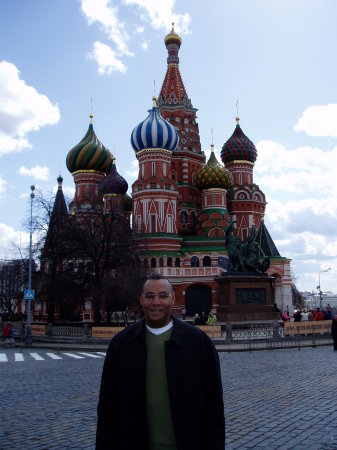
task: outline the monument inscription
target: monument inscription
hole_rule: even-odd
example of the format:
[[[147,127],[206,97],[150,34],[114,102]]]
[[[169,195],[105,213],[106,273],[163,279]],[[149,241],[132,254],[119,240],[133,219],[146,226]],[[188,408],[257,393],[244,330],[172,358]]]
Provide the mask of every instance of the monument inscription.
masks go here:
[[[257,289],[251,288],[237,288],[236,291],[236,304],[242,305],[253,304],[266,304],[266,292],[264,288],[255,288]]]

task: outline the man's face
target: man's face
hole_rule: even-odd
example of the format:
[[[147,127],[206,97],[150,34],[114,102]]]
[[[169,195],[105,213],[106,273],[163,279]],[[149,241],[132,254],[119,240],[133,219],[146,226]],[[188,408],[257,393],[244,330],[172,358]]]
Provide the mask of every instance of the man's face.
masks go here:
[[[175,294],[172,292],[171,287],[168,281],[163,279],[158,280],[150,280],[145,283],[142,294],[141,295],[140,302],[142,306],[146,323],[153,328],[159,328],[167,325],[170,321],[171,306],[175,303]]]

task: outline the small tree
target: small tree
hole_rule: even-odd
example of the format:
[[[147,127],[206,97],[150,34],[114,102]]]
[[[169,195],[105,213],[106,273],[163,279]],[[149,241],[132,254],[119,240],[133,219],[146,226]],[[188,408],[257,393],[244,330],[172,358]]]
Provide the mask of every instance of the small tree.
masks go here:
[[[95,322],[101,319],[100,310],[104,308],[108,313],[126,308],[137,301],[140,281],[142,277],[136,257],[136,243],[127,219],[121,211],[114,210],[107,212],[101,210],[90,214],[81,214],[72,218],[73,234],[74,242],[76,239],[76,254],[78,259],[83,261],[87,268],[87,277],[86,284],[90,290],[93,303]]]
[[[27,285],[28,273],[28,260],[14,259],[16,260],[4,261],[0,262],[0,313],[10,320],[12,320],[17,309],[18,301],[23,298],[23,292]]]

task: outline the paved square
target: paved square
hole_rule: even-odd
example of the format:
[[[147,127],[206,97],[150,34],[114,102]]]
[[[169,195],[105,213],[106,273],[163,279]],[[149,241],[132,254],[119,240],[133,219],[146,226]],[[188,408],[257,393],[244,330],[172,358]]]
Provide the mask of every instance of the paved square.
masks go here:
[[[233,353],[219,353],[223,378],[226,421],[226,450],[237,449],[297,449],[302,450],[337,449],[337,354],[330,346],[313,348]],[[104,353],[97,352],[93,354],[77,351],[59,353],[36,349],[30,352],[27,348],[20,352],[16,349],[1,349],[0,353],[7,356],[0,363],[0,409],[1,413],[0,448],[27,450],[58,449],[95,449],[96,409]]]

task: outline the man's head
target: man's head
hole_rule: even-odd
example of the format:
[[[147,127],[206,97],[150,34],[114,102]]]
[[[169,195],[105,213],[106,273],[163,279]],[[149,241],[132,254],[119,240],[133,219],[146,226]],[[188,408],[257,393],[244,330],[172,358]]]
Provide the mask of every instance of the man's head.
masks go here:
[[[159,274],[155,273],[148,278],[144,284],[140,300],[143,310],[146,323],[151,327],[158,328],[165,326],[170,322],[170,318],[171,308],[175,301],[175,295],[170,281],[165,277]]]

